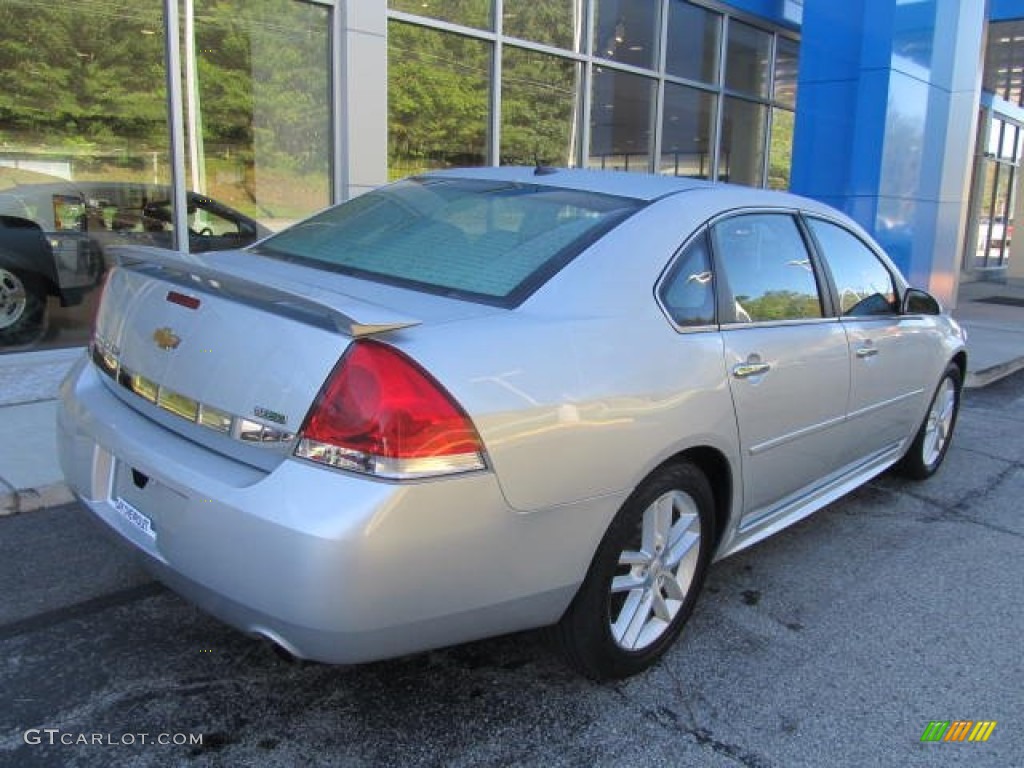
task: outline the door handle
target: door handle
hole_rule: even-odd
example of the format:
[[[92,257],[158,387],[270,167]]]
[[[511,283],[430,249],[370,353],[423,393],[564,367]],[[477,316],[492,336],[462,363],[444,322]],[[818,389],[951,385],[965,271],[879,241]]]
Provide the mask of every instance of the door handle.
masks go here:
[[[732,368],[732,374],[735,378],[740,379],[748,378],[766,373],[770,370],[771,366],[767,363],[751,362],[738,364]]]
[[[856,349],[856,356],[862,359],[878,355],[878,349],[871,346],[866,346]]]

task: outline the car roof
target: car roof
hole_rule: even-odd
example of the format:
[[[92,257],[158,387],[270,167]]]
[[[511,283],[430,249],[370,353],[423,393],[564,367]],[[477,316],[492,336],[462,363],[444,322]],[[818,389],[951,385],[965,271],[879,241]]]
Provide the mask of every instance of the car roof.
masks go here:
[[[649,202],[684,193],[698,193],[711,196],[723,209],[762,206],[774,208],[780,207],[812,211],[849,221],[840,212],[815,200],[786,192],[721,182],[714,182],[684,177],[618,171],[524,166],[503,166],[452,169],[426,172],[420,177],[435,178],[452,178],[506,181],[511,183],[532,184],[626,197]]]
[[[783,209],[815,214],[839,222],[869,243],[874,243],[872,236],[857,222],[843,212],[817,200],[784,191],[682,177],[620,171],[523,166],[501,166],[451,169],[425,172],[420,178],[454,178],[487,180],[555,187],[631,198],[649,203],[674,198],[682,194],[695,195],[686,206],[692,209],[698,205],[720,212],[749,209]]]
[[[421,176],[433,178],[451,178],[505,181],[513,183],[532,184],[598,193],[651,201],[670,194],[698,189],[712,189],[720,185],[696,179],[640,173],[547,167],[543,166],[504,166],[465,168],[426,172]]]

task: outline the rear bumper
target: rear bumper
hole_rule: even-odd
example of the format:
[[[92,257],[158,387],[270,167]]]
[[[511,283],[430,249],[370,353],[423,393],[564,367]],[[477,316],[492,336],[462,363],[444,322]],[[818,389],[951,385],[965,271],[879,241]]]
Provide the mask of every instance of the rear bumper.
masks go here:
[[[519,514],[509,508],[492,473],[484,472],[428,482],[399,484],[380,482],[290,459],[266,473],[198,446],[138,414],[109,391],[90,363],[83,359],[64,382],[58,420],[60,461],[70,487],[92,513],[143,554],[155,576],[214,615],[248,633],[269,637],[297,656],[335,663],[363,662],[547,624],[559,619],[583,578],[594,549],[619,499],[604,498],[540,513]]]

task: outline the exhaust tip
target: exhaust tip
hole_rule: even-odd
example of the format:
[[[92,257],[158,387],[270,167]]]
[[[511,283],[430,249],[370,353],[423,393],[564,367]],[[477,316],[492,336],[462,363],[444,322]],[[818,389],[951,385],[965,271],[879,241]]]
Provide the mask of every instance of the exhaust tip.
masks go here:
[[[303,659],[294,652],[284,641],[268,631],[261,629],[255,629],[254,634],[264,642],[275,656],[291,664],[298,664],[303,662]]]

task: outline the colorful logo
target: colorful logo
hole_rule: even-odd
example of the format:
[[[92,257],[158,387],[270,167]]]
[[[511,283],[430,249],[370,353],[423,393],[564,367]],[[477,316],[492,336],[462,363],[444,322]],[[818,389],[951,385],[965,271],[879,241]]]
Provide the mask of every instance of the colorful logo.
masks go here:
[[[181,341],[180,337],[175,334],[171,328],[163,327],[156,330],[153,334],[153,339],[159,348],[165,351],[175,349],[179,346]]]
[[[988,740],[998,721],[930,721],[921,737],[920,742],[936,742],[940,741],[951,742],[983,742]]]

